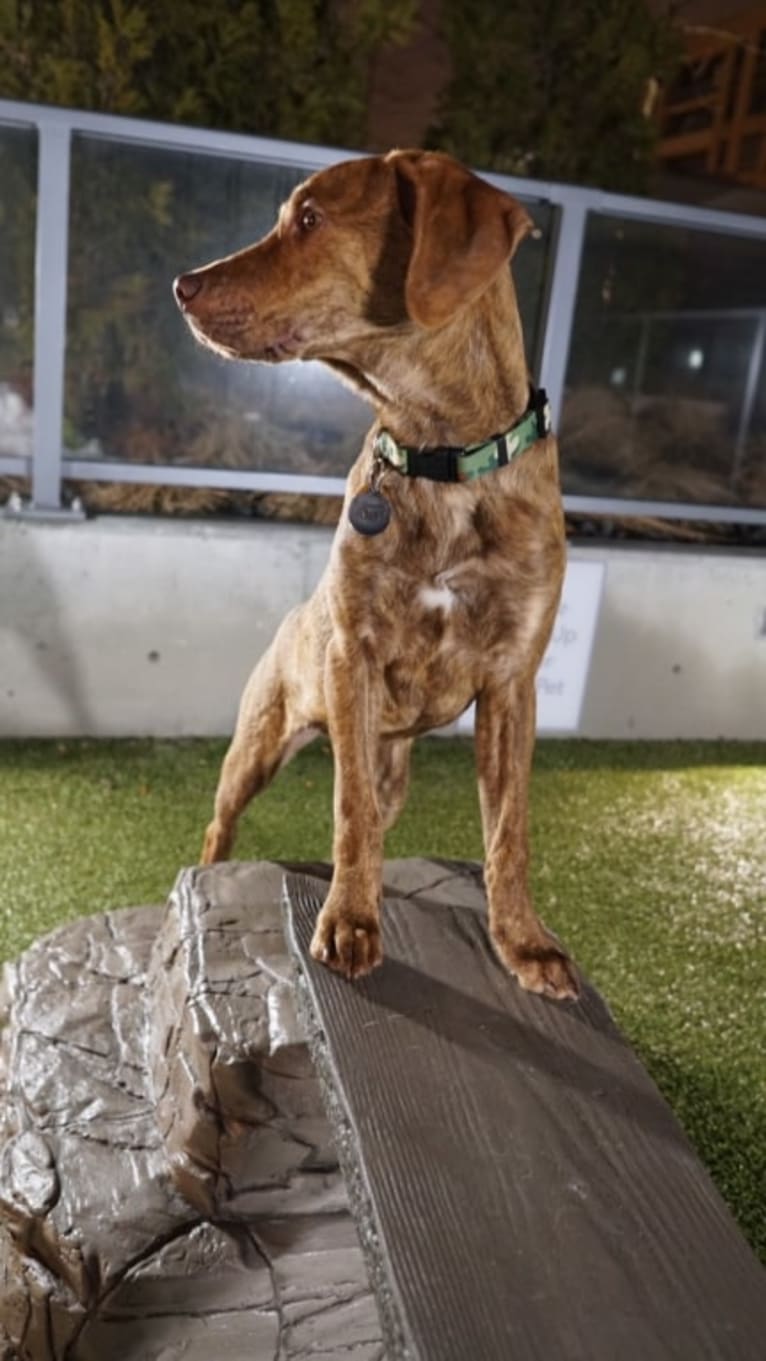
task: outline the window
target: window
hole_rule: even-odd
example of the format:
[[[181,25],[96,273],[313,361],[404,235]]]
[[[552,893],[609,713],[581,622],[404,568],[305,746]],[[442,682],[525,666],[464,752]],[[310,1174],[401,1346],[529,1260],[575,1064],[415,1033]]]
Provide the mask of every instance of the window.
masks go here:
[[[681,136],[710,128],[713,122],[713,110],[709,107],[701,107],[678,113],[671,114],[666,123],[664,130],[664,136],[669,138]]]
[[[759,37],[758,53],[755,60],[750,91],[749,113],[766,113],[766,30],[761,30]]]
[[[725,53],[721,52],[706,57],[687,60],[682,64],[675,80],[668,91],[667,102],[670,107],[711,96],[720,85],[725,64]]]

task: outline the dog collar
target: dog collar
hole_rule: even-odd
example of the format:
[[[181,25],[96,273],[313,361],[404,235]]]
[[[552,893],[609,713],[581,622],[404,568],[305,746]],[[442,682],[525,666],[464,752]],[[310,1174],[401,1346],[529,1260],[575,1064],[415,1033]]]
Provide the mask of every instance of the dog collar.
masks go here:
[[[373,446],[374,457],[408,477],[421,477],[440,482],[466,482],[504,466],[519,456],[532,445],[549,434],[552,427],[550,406],[544,388],[532,389],[530,404],[522,419],[504,433],[495,436],[482,444],[463,447],[446,446],[428,450],[417,449],[399,444],[387,430],[382,429],[375,438]]]

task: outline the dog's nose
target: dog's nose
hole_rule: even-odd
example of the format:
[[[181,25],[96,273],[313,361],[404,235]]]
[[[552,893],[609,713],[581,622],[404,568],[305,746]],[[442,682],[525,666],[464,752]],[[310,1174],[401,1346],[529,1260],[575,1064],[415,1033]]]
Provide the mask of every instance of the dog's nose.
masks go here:
[[[173,287],[175,296],[178,303],[182,307],[190,303],[202,288],[203,280],[198,273],[181,274],[175,279]]]

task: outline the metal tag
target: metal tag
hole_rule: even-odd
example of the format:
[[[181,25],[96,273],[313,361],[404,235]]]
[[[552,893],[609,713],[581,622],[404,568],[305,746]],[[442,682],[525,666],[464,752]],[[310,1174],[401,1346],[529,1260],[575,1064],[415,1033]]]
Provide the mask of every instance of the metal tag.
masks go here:
[[[349,520],[354,530],[365,536],[373,536],[385,531],[391,519],[391,507],[388,501],[378,492],[374,490],[369,490],[359,494],[352,499],[349,508]]]

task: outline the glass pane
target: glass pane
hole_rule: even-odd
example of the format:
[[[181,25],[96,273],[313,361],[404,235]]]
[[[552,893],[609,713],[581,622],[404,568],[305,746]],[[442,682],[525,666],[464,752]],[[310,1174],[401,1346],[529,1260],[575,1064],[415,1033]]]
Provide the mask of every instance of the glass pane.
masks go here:
[[[34,331],[34,266],[36,198],[37,140],[35,129],[0,125],[0,455],[32,456],[32,387]]]
[[[766,324],[766,241],[594,215],[589,216],[568,367],[561,435],[563,482],[566,493],[705,504],[766,506],[766,414],[763,392],[764,328]]]
[[[547,273],[550,263],[551,236],[554,217],[552,205],[544,202],[523,202],[534,222],[537,235],[528,237],[521,243],[512,265],[512,269],[522,323],[528,365],[535,378],[539,378],[538,365],[542,342],[543,306]]]
[[[66,453],[70,457],[164,465],[193,465],[342,475],[348,469],[370,424],[369,408],[319,364],[258,365],[221,360],[195,343],[174,302],[170,288],[175,275],[254,242],[272,227],[279,205],[310,171],[77,135],[73,141],[65,424]]]

